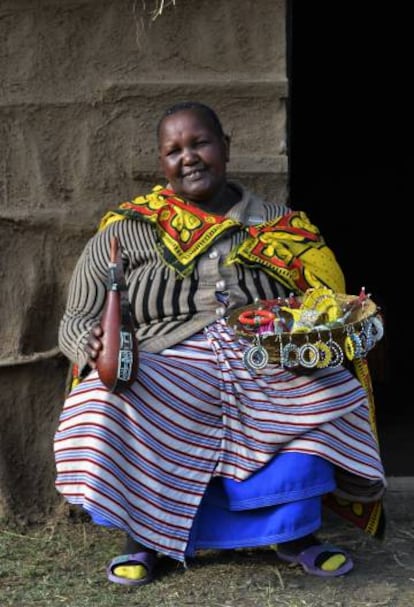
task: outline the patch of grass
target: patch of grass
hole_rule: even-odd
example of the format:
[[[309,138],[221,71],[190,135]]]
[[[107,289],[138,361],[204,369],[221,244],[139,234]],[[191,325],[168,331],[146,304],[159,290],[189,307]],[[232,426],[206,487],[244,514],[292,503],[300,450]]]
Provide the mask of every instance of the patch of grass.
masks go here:
[[[320,607],[322,592],[324,607],[412,606],[414,602],[414,555],[412,549],[413,527],[408,525],[394,534],[391,542],[380,545],[354,532],[328,535],[328,539],[345,547],[356,555],[356,570],[343,578],[324,579],[308,576],[298,567],[279,562],[271,549],[224,551],[205,551],[189,562],[187,569],[168,558],[159,559],[154,583],[136,589],[107,582],[105,566],[112,557],[122,552],[125,537],[121,532],[95,526],[85,517],[73,518],[66,516],[44,525],[21,527],[0,524],[0,607],[244,607]]]
[[[103,589],[106,585],[103,565],[111,554],[118,551],[116,533],[93,526],[85,521],[75,523],[59,523],[23,529],[15,528],[0,528],[0,567],[1,607],[16,606],[23,607],[35,605],[55,607],[59,605],[94,607],[119,604],[116,597],[105,596],[105,602],[102,601]],[[110,589],[105,587],[105,595],[110,595]]]
[[[0,527],[0,569],[1,607],[30,607],[34,606],[49,607],[120,607],[152,607],[156,605],[164,607],[193,607],[205,604],[209,607],[266,607],[274,604],[272,598],[277,588],[283,588],[285,584],[277,567],[273,551],[206,552],[198,560],[191,563],[188,569],[170,559],[161,558],[157,568],[157,581],[150,585],[139,588],[130,588],[110,583],[106,580],[105,565],[111,557],[121,552],[124,540],[123,533],[96,526],[87,521],[74,521],[63,520],[52,524],[28,528]],[[259,552],[268,566],[271,561],[270,572],[260,568]],[[290,605],[283,600],[278,605]]]

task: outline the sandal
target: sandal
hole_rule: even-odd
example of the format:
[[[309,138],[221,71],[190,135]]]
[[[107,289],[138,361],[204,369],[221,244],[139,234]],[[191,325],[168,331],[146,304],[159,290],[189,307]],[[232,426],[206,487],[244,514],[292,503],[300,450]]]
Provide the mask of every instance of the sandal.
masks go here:
[[[353,569],[354,563],[350,557],[344,550],[330,544],[319,544],[306,548],[295,555],[284,554],[280,550],[276,550],[278,558],[286,562],[301,565],[305,572],[314,575],[322,577],[334,577],[344,575]],[[336,569],[332,570],[325,570],[317,565],[318,559],[325,553],[328,555],[325,561],[329,558],[329,554],[334,555],[342,555],[346,558],[345,562]]]
[[[150,583],[153,579],[153,570],[156,559],[156,554],[152,552],[142,551],[134,554],[126,554],[118,556],[111,560],[106,570],[108,580],[120,584],[132,586],[137,586]],[[129,565],[134,566],[141,565],[146,568],[147,573],[144,577],[137,579],[132,579],[114,574],[114,569],[119,566],[127,566]]]

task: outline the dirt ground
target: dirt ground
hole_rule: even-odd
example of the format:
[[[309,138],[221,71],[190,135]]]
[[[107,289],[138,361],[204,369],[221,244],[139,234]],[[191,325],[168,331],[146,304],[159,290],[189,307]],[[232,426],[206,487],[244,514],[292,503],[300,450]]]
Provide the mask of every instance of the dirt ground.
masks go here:
[[[123,536],[118,532],[93,526],[84,516],[65,516],[44,526],[23,530],[0,525],[0,607],[156,607],[414,607],[414,516],[400,516],[399,508],[403,504],[406,511],[413,512],[414,495],[402,493],[388,509],[388,529],[384,540],[378,541],[333,518],[328,520],[321,533],[321,537],[344,547],[352,553],[355,563],[354,571],[341,578],[325,579],[306,575],[301,568],[278,561],[270,548],[221,552],[205,551],[189,562],[186,569],[169,559],[161,557],[156,568],[156,582],[140,588],[130,588],[107,582],[105,566],[110,558],[122,552]]]
[[[286,565],[276,559],[273,552],[269,550],[211,553],[202,554],[192,563],[184,574],[180,575],[169,563],[161,564],[159,581],[153,589],[146,587],[140,595],[139,606],[144,607],[155,605],[174,607],[188,606],[201,607],[319,607],[323,606],[336,607],[414,607],[414,524],[390,521],[386,539],[382,542],[364,536],[350,528],[339,532],[336,524],[328,525],[324,531],[323,537],[348,549],[353,555],[356,567],[349,575],[335,579],[323,579],[307,575],[299,567]]]

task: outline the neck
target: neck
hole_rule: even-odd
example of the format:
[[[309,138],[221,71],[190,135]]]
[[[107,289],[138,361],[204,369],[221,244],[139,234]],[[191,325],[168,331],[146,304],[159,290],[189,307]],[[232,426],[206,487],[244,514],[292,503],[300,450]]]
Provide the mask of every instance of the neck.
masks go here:
[[[208,200],[191,200],[187,199],[187,202],[202,209],[203,211],[218,215],[224,215],[236,204],[241,200],[241,194],[236,189],[227,183],[221,191],[214,195],[214,197]]]

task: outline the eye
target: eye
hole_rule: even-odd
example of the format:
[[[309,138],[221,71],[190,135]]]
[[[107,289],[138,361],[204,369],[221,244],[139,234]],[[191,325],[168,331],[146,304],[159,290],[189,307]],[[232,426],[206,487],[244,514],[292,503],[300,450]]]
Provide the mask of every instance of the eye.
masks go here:
[[[172,148],[165,151],[165,156],[171,156],[176,154],[180,151],[179,150],[178,148]]]

